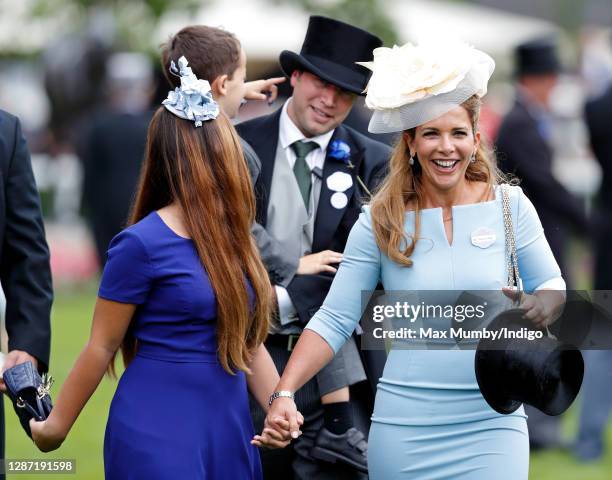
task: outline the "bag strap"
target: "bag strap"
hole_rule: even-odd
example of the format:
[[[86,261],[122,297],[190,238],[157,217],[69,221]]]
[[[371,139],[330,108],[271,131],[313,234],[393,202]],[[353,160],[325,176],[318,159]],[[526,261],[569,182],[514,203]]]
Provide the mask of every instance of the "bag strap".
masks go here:
[[[505,235],[505,252],[508,277],[508,286],[516,286],[521,293],[523,291],[522,284],[519,273],[518,264],[518,259],[516,251],[516,245],[508,188],[508,184],[501,184],[500,187],[501,191],[503,215]]]
[[[524,291],[522,281],[519,275],[518,264],[518,257],[516,251],[516,245],[514,233],[508,188],[508,184],[500,184],[501,189],[505,237],[505,246],[508,277],[508,286],[516,286],[519,293],[520,293],[515,303],[519,306]],[[557,337],[550,332],[548,324],[545,328],[548,337],[557,340]]]

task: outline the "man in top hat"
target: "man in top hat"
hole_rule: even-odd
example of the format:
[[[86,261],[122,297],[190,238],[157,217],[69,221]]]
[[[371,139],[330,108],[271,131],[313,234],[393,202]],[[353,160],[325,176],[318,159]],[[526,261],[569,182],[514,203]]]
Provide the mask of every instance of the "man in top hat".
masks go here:
[[[516,49],[516,73],[517,87],[515,104],[504,118],[500,127],[496,143],[498,160],[503,171],[513,173],[520,179],[522,188],[533,203],[540,217],[546,237],[564,278],[568,278],[564,255],[568,227],[574,227],[580,231],[586,231],[588,227],[587,219],[580,201],[555,179],[552,172],[553,160],[553,150],[551,144],[552,120],[549,108],[550,95],[557,83],[561,65],[557,56],[555,43],[548,39],[538,39],[519,45]],[[528,422],[531,448],[546,448],[560,445],[560,423],[558,417],[549,417],[534,408],[526,408],[529,418]]]
[[[564,255],[568,227],[572,226],[581,231],[587,230],[588,222],[581,202],[556,180],[552,173],[553,157],[554,152],[551,145],[552,121],[549,105],[550,96],[557,83],[561,65],[557,56],[555,43],[547,39],[538,39],[519,45],[516,50],[516,70],[517,88],[516,99],[513,107],[503,120],[498,133],[497,142],[498,160],[503,171],[514,173],[520,180],[522,188],[532,201],[540,217],[548,241],[562,272],[564,278],[568,278]]]
[[[363,30],[329,18],[312,16],[300,54],[283,50],[279,63],[293,86],[293,95],[277,112],[238,125],[238,132],[253,148],[261,160],[261,171],[255,185],[257,201],[257,220],[283,247],[288,255],[294,257],[298,266],[294,275],[282,285],[272,276],[279,308],[266,345],[281,373],[303,327],[321,305],[328,291],[351,229],[358,217],[362,204],[385,174],[390,151],[386,145],[372,140],[343,124],[357,96],[363,93],[370,75],[368,70],[354,62],[371,60],[373,50],[383,44],[379,38]],[[369,414],[363,407],[363,395],[355,395],[354,390],[364,386],[365,373],[355,341],[349,341],[327,368],[297,393],[296,402],[305,419],[302,435],[283,451],[261,452],[265,478],[331,479],[358,478],[366,469],[366,434]],[[255,408],[253,414],[257,430],[262,424],[263,414]]]

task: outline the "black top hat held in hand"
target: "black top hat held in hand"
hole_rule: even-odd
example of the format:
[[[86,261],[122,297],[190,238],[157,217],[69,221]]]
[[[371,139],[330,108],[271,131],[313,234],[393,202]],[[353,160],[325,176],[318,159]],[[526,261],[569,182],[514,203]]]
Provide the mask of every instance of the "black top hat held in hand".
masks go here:
[[[281,52],[279,60],[283,71],[289,78],[294,70],[304,70],[312,73],[324,80],[348,91],[362,95],[370,78],[371,73],[368,69],[355,63],[359,61],[370,61],[372,57],[372,51],[382,45],[382,40],[366,31],[340,21],[320,16],[311,16],[303,45],[299,54],[286,50]]]
[[[509,414],[518,409],[523,402],[532,405],[548,415],[559,415],[569,408],[579,392],[584,372],[584,362],[580,351],[572,346],[562,344],[544,333],[544,337],[539,339],[515,338],[483,339],[479,342],[475,357],[475,368],[476,376],[482,395],[492,408],[501,414]],[[526,328],[534,332],[531,321],[522,318],[524,311],[519,309],[512,309],[499,314],[486,329],[490,331],[498,331],[503,327],[516,332]]]

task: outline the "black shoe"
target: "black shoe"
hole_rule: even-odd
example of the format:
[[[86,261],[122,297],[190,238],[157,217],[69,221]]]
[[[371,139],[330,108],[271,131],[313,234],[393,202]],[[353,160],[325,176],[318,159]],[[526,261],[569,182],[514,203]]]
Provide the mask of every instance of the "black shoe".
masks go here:
[[[367,452],[368,444],[363,433],[354,427],[347,430],[344,434],[338,435],[331,432],[323,426],[318,433],[314,444],[309,453],[313,458],[332,463],[341,462],[351,466],[361,472],[367,473]]]

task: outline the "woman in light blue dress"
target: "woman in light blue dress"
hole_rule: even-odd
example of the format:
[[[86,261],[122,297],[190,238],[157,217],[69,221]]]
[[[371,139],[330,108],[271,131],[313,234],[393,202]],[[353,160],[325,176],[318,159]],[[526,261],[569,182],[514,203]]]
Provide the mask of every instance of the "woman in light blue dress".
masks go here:
[[[374,132],[403,131],[391,161],[389,175],[351,232],[341,264],[326,301],[306,327],[280,380],[268,419],[296,417],[291,394],[327,362],[354,330],[362,315],[361,292],[375,289],[379,281],[387,291],[466,290],[502,290],[507,281],[500,175],[481,144],[478,123],[480,101],[495,65],[488,55],[464,45],[449,45],[445,48],[408,45],[400,48],[375,50],[366,104],[375,110],[369,129]],[[487,404],[480,391],[474,373],[474,350],[431,350],[391,349],[382,378],[379,382],[369,438],[368,466],[371,480],[420,479],[527,479],[529,451],[526,418],[523,407],[508,415],[500,415]],[[565,286],[534,208],[518,186],[508,188],[524,294],[520,306],[537,327],[547,324],[563,299]],[[503,292],[511,298],[516,294],[506,287]]]

